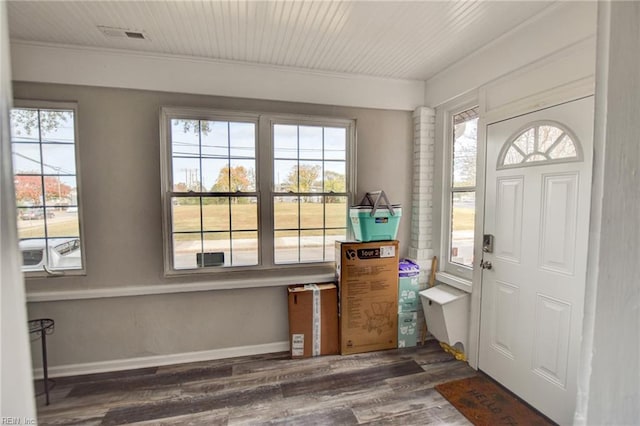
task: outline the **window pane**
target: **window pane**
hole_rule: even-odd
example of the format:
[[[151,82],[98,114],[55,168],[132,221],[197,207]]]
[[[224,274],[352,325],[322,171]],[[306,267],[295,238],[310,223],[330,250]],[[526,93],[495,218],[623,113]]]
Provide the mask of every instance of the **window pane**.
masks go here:
[[[16,175],[14,178],[14,182],[16,194],[16,201],[18,206],[42,206],[44,202],[43,197],[42,176]]]
[[[201,230],[200,213],[200,200],[196,197],[176,197],[172,199],[172,211],[173,226],[172,228],[174,232],[192,232]]]
[[[46,245],[46,240],[42,239],[43,240],[24,240],[20,241],[20,247],[22,255],[24,267],[37,268],[43,271],[42,265],[45,265],[47,260],[46,256],[47,252],[44,248]]]
[[[213,233],[205,233],[203,236],[203,254],[200,255],[200,260],[199,267],[226,266],[232,266],[231,247],[230,233],[226,232],[217,232]]]
[[[299,155],[301,159],[316,159],[321,160],[323,157],[323,131],[322,127],[313,126],[299,126],[299,148],[300,150]]]
[[[202,205],[203,217],[203,231],[228,231],[231,229],[230,222],[229,197],[203,197],[202,199],[203,207]]]
[[[550,157],[554,159],[569,158],[577,157],[577,153],[575,145],[571,138],[565,135],[558,143],[549,153]]]
[[[450,262],[472,267],[473,263],[474,233],[475,207],[475,192],[456,192],[452,194],[452,215],[451,220],[452,226],[451,235]]]
[[[231,187],[230,185],[231,192],[254,192],[256,187],[255,176],[255,160],[244,160],[232,159],[231,162]]]
[[[310,161],[301,161],[298,169],[299,188],[299,192],[322,192],[322,162]]]
[[[324,247],[323,230],[304,230],[300,232],[300,262],[322,262],[324,255]]]
[[[522,162],[523,162],[524,158],[522,154],[514,147],[513,146],[508,149],[508,150],[503,163],[506,165],[518,164]]]
[[[11,111],[11,142],[31,142],[40,143],[40,132],[39,115],[38,110],[32,109],[15,109]]]
[[[47,231],[49,237],[74,237],[79,238],[79,219],[77,210],[73,211],[52,208],[45,208],[46,215]]]
[[[342,193],[346,192],[346,163],[339,161],[324,162],[324,192],[329,192]]]
[[[231,157],[236,157],[255,158],[255,123],[242,123],[234,122],[230,124],[230,153]]]
[[[232,266],[243,266],[258,265],[258,238],[257,231],[251,231],[249,232],[234,232],[232,242]]]
[[[316,197],[302,197],[300,205],[300,229],[323,228],[324,224],[324,204],[321,195]]]
[[[196,159],[173,158],[173,191],[178,192],[190,192],[188,191],[200,192],[200,161]]]
[[[44,174],[75,174],[75,149],[73,144],[42,144],[42,164]]]
[[[227,159],[202,159],[202,164],[203,192],[230,192],[230,178],[232,183],[235,178],[236,180],[235,170],[232,170],[230,175],[229,160]]]
[[[527,154],[534,152],[535,148],[535,129],[531,128],[520,135],[513,143],[516,146],[524,153]]]
[[[20,240],[32,238],[45,238],[44,208],[19,208],[18,211],[19,218],[18,223],[18,236]]]
[[[42,172],[40,145],[32,143],[12,143],[13,161],[14,174],[41,174]]]
[[[249,230],[253,231],[258,229],[257,215],[257,197],[232,197],[231,210],[231,216],[232,230],[235,231],[244,230],[249,231]]]
[[[197,263],[196,254],[202,252],[202,242],[200,233],[175,233],[173,236],[173,251],[174,269],[192,269],[198,267]]]
[[[82,259],[81,255],[82,251],[80,240],[79,238],[63,238],[59,239],[49,239],[49,253],[48,257],[49,263],[48,267],[53,270],[72,269],[82,269]]]
[[[297,177],[298,163],[296,160],[276,160],[274,163],[274,192],[298,192],[298,175]]]
[[[75,140],[75,132],[73,116],[73,111],[54,111],[40,110],[40,124],[41,138],[42,142],[50,142],[70,144],[73,145]]]
[[[276,197],[274,200],[274,229],[298,229],[299,225],[299,208],[298,204],[299,199],[296,195],[292,197]]]
[[[560,128],[553,126],[543,125],[538,127],[538,138],[539,136],[538,145],[538,151],[543,153],[547,151],[552,144],[564,133]]]
[[[327,196],[326,199],[325,212],[326,222],[325,226],[328,228],[342,228],[346,226],[347,222],[347,197]]]
[[[23,264],[21,269],[25,272],[35,272],[44,271],[44,266],[51,267],[51,261],[50,254],[52,251],[48,246],[46,237],[41,239],[21,239],[19,242],[19,247],[21,252]],[[52,244],[50,240],[48,244]]]
[[[202,134],[201,151],[203,158],[218,158],[227,159],[229,155],[229,122],[213,121],[201,121]]]
[[[338,128],[324,127],[324,160],[346,160],[346,128]]]
[[[539,154],[535,154],[527,157],[526,162],[528,163],[533,162],[537,162],[546,161],[547,159],[548,158],[543,155]]]
[[[173,119],[171,123],[172,157],[198,157],[200,153],[200,145],[199,124],[197,120]]]
[[[453,187],[475,187],[476,177],[477,134],[477,127],[478,119],[474,118],[455,125],[454,131],[453,154],[453,174],[452,172]]]
[[[45,198],[48,206],[54,206],[64,208],[71,206],[77,206],[77,185],[75,176],[44,176],[45,192]]]
[[[277,124],[273,126],[273,136],[274,158],[279,159],[293,159],[298,158],[298,137],[297,133],[298,129],[296,125],[281,125]]]
[[[274,260],[276,264],[291,263],[297,263],[299,260],[299,238],[298,231],[274,231]]]

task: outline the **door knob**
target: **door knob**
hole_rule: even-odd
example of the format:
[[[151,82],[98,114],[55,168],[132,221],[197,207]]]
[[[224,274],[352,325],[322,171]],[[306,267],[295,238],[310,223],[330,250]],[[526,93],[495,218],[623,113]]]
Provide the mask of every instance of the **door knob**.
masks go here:
[[[482,260],[481,261],[480,265],[481,269],[485,269],[489,270],[492,269],[492,264],[490,261],[486,261]]]

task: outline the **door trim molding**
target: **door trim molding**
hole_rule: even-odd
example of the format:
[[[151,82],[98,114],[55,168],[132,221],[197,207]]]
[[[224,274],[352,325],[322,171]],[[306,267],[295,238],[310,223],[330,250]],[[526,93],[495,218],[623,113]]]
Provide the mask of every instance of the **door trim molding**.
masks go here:
[[[587,77],[549,90],[502,106],[491,111],[486,111],[487,101],[487,87],[479,88],[479,113],[478,134],[477,169],[482,171],[476,175],[476,213],[475,217],[474,256],[477,264],[482,258],[482,237],[484,233],[484,225],[486,189],[486,163],[487,127],[491,124],[506,120],[594,95],[595,86],[593,77]],[[482,279],[482,269],[474,265],[472,277],[472,285],[467,358],[470,366],[478,371],[479,365],[480,323],[481,311]]]
[[[506,104],[489,111],[485,110],[484,118],[487,126],[491,124],[559,105],[593,95],[595,91],[595,82],[593,76],[589,76],[555,88]],[[488,88],[480,88],[481,100],[486,102]]]

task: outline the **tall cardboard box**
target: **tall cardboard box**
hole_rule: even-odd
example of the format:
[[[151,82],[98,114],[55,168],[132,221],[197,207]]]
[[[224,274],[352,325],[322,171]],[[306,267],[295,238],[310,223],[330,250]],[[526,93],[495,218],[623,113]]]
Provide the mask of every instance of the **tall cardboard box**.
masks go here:
[[[340,297],[340,354],[352,354],[393,348],[397,348],[398,330],[397,324],[398,296],[398,241],[378,241],[374,242],[336,242],[336,273]]]
[[[339,354],[338,303],[338,294],[336,285],[332,283],[326,284],[312,284],[292,286],[288,287],[288,309],[291,358],[300,358],[322,355]]]

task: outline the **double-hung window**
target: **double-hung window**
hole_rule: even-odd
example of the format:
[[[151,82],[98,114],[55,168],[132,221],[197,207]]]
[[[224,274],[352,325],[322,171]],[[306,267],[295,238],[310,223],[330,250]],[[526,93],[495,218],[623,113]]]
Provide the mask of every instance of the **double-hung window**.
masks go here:
[[[333,261],[335,251],[335,241],[345,239],[347,234],[347,209],[348,203],[347,180],[347,163],[348,127],[310,123],[302,125],[290,120],[282,120],[272,123],[273,147],[273,190],[272,195],[274,215],[274,262],[278,264]]]
[[[350,165],[353,147],[354,124],[351,120],[313,119],[291,115],[279,116],[196,109],[167,107],[161,110],[161,144],[163,215],[165,239],[165,270],[167,274],[221,271],[225,270],[279,268],[285,265],[318,264],[332,261],[334,257],[334,241],[347,238],[347,209],[350,201],[353,169]]]
[[[449,115],[448,132],[450,139],[448,173],[446,184],[447,189],[445,203],[445,228],[447,233],[444,239],[445,249],[443,269],[448,272],[470,280],[474,257],[474,231],[475,215],[476,175],[478,115],[478,109],[476,107],[463,110],[453,114]]]
[[[80,222],[79,183],[77,161],[77,105],[70,103],[43,103],[17,102],[18,107],[13,109],[10,116],[12,157],[14,173],[14,185],[17,210],[19,246],[22,257],[22,270],[31,275],[47,273],[55,275],[66,273],[83,273],[84,266]]]
[[[173,270],[184,270],[217,266],[246,266],[258,264],[258,228],[256,178],[257,165],[256,154],[257,120],[252,116],[195,113],[175,111],[165,111],[163,127],[167,134],[167,144],[164,151],[169,173],[165,177],[166,215],[168,219],[170,256]]]

